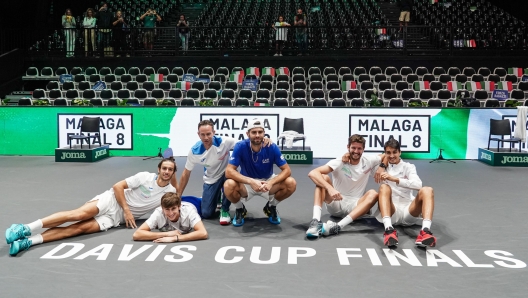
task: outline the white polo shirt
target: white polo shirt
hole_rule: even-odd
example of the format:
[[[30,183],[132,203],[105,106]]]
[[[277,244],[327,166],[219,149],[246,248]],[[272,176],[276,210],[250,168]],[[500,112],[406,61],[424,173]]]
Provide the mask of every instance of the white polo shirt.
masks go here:
[[[180,218],[175,222],[170,221],[163,213],[162,207],[156,208],[153,213],[146,221],[147,224],[151,230],[157,229],[162,232],[172,231],[177,230],[183,234],[191,232],[196,224],[201,221],[201,219],[194,205],[190,203],[186,202],[182,202],[180,210]]]
[[[373,175],[376,168],[381,162],[381,159],[379,155],[362,155],[360,161],[357,165],[353,165],[342,162],[341,157],[330,161],[326,164],[333,169],[332,176],[332,183],[334,188],[344,196],[355,198],[359,198],[364,195],[369,175]]]
[[[383,183],[387,184],[391,187],[392,193],[392,200],[395,205],[406,205],[414,200],[413,190],[418,190],[422,188],[422,182],[417,174],[415,165],[401,160],[398,164],[389,164],[386,170],[388,174],[396,178],[399,178],[400,183],[396,184],[395,182],[389,181],[384,181]]]
[[[185,168],[191,172],[196,165],[202,165],[204,168],[204,174],[203,179],[205,184],[214,184],[225,172],[229,159],[229,151],[231,151],[237,141],[233,138],[222,136],[213,136],[212,145],[207,151],[205,148],[202,141],[198,141],[191,149],[188,154]]]

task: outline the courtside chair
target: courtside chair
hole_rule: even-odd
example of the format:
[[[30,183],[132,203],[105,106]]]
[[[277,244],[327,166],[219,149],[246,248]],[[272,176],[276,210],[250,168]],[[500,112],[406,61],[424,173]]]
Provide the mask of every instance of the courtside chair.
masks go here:
[[[387,66],[385,69],[384,73],[389,79],[392,75],[396,74],[400,74],[399,73],[396,67],[392,66]]]
[[[131,75],[127,74],[124,74],[119,77],[119,79],[120,81],[125,84],[129,82],[134,81]]]
[[[450,67],[447,72],[451,77],[455,77],[457,75],[462,73],[458,67]]]
[[[157,71],[158,74],[162,74],[164,77],[164,78],[168,76],[170,73],[169,69],[166,67],[159,67]]]
[[[19,100],[17,104],[19,106],[29,106],[33,105],[32,100],[29,98],[23,98],[19,99]]]
[[[434,67],[432,73],[436,78],[437,79],[438,79],[440,75],[445,74],[446,74],[446,72],[444,68],[442,67]]]
[[[70,72],[70,74],[74,76],[79,74],[83,74],[83,69],[80,67],[73,67]]]
[[[303,152],[305,149],[305,144],[306,136],[304,136],[304,123],[303,118],[294,119],[285,117],[284,120],[283,128],[283,132],[288,131],[293,131],[299,133],[297,134],[302,134],[302,136],[298,136],[293,138],[293,142],[299,141],[303,140]],[[278,138],[278,142],[282,141],[281,146],[281,150],[285,149],[284,148],[284,144],[286,139],[283,135]]]
[[[338,74],[341,79],[344,75],[348,74],[352,74],[352,72],[350,68],[348,67],[340,67],[338,71]]]
[[[184,69],[181,67],[174,67],[171,71],[172,74],[175,74],[179,77],[180,81],[185,73]]]
[[[519,138],[514,138],[511,133],[511,129],[510,120],[506,119],[502,120],[490,119],[490,129],[488,141],[488,149],[489,151],[491,141],[497,141],[497,152],[499,152],[499,148],[501,141],[503,144],[506,142],[510,143],[510,153],[512,150],[512,144],[519,142],[519,153],[521,150],[521,146],[522,140]],[[492,137],[494,136],[501,136],[499,137]],[[510,138],[503,138],[507,136]]]
[[[113,73],[118,77],[120,77],[126,74],[127,74],[126,69],[123,67],[117,67],[115,68]]]
[[[471,77],[473,75],[477,73],[473,67],[466,67],[462,70],[462,74],[466,75],[467,77]]]
[[[72,147],[72,140],[81,140],[81,147],[82,149],[84,139],[88,144],[89,148],[91,148],[91,144],[90,139],[94,139],[93,143],[97,143],[102,146],[101,142],[100,133],[100,117],[83,117],[79,135],[68,135],[67,139],[70,144],[70,150]],[[83,133],[88,133],[88,135],[84,135]]]
[[[364,107],[365,105],[365,101],[363,99],[359,98],[355,98],[350,101],[350,106],[353,107]]]
[[[294,67],[292,71],[292,75],[300,75],[305,76],[305,72],[303,67]]]

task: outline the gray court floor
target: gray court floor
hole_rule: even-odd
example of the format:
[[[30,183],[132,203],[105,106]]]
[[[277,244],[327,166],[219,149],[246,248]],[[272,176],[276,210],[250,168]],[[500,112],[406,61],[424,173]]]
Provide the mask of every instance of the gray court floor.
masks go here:
[[[420,227],[399,229],[400,246],[394,251],[384,250],[382,243],[383,226],[372,220],[364,220],[354,223],[338,236],[309,240],[305,238],[305,232],[312,215],[313,184],[306,175],[312,168],[324,164],[327,160],[316,160],[314,165],[292,165],[293,177],[299,182],[296,193],[278,206],[282,219],[280,226],[269,225],[262,212],[264,199],[256,198],[246,204],[250,217],[243,227],[220,226],[217,220],[205,220],[210,239],[203,241],[162,245],[132,241],[133,230],[122,228],[35,246],[15,257],[8,256],[9,247],[3,240],[0,245],[0,297],[191,297],[265,297],[416,297],[526,297],[528,272],[528,238],[525,231],[528,206],[526,191],[526,168],[493,168],[475,161],[459,161],[455,164],[446,163],[430,164],[426,161],[414,161],[424,184],[434,187],[436,203],[432,229],[438,240],[437,248],[425,250],[414,247],[414,238]],[[0,226],[2,233],[13,223],[27,223],[57,211],[73,209],[109,188],[116,182],[141,171],[156,171],[158,160],[143,161],[139,158],[112,158],[93,164],[54,163],[53,157],[14,157],[0,156]],[[201,196],[201,170],[196,169],[184,194]],[[186,159],[178,158],[178,178]],[[323,208],[323,221],[330,218]],[[372,181],[368,188],[378,188]]]

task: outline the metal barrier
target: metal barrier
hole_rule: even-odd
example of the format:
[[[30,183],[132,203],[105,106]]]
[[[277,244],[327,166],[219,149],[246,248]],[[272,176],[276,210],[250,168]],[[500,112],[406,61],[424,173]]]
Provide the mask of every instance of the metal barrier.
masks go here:
[[[75,57],[89,56],[104,57],[129,56],[177,56],[186,54],[199,55],[268,55],[281,54],[291,56],[301,54],[318,55],[372,55],[375,50],[377,55],[407,55],[413,53],[443,55],[510,55],[523,52],[528,48],[528,35],[525,27],[499,27],[491,28],[477,27],[419,26],[410,26],[402,28],[394,26],[318,27],[268,27],[228,26],[224,27],[190,27],[188,33],[182,33],[178,27],[139,28],[121,29],[64,29],[48,34],[5,29],[0,36],[1,51],[7,51],[10,47],[26,50],[28,56]]]

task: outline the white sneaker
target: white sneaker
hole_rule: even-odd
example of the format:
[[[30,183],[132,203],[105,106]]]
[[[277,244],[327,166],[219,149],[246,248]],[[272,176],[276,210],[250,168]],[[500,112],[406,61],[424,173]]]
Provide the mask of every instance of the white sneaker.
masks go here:
[[[324,236],[335,235],[339,233],[341,229],[341,227],[336,223],[330,220],[325,223],[323,223],[322,232],[322,233]]]
[[[284,56],[281,54],[279,54],[279,56]]]
[[[231,223],[231,219],[230,215],[228,211],[225,211],[221,210],[220,213],[220,220],[219,220],[221,225],[229,225]]]
[[[279,56],[279,54],[277,53],[273,56]]]

